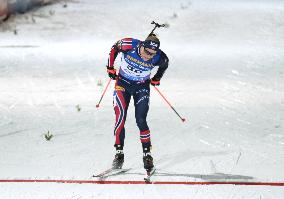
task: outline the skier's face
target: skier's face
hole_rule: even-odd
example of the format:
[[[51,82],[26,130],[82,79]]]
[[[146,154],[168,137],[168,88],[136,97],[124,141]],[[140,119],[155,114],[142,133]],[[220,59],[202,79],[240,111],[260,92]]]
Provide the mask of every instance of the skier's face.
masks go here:
[[[143,46],[141,46],[140,50],[140,54],[141,58],[145,61],[147,61],[154,57],[155,56],[157,52],[156,51],[152,49],[146,48]]]

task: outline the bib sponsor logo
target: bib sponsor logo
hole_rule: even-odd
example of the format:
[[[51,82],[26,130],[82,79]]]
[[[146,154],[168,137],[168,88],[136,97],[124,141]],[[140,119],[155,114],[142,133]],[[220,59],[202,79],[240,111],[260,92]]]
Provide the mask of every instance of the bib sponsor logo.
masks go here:
[[[133,61],[133,62],[143,66],[146,67],[152,67],[152,64],[148,64],[137,59],[132,57],[133,56],[127,55],[126,58],[131,61]]]

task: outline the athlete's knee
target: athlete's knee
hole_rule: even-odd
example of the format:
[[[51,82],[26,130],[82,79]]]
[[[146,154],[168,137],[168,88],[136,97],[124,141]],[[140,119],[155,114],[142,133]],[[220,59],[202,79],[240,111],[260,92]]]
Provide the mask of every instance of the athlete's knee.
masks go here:
[[[136,118],[136,123],[138,127],[144,129],[145,127],[146,125],[147,127],[147,123],[146,118],[141,117],[137,117],[139,118]]]

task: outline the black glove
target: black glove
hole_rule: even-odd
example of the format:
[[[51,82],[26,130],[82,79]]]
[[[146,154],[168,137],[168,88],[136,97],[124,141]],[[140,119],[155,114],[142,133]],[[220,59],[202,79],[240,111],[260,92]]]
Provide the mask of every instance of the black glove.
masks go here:
[[[117,76],[116,71],[117,70],[113,68],[115,67],[108,67],[107,65],[107,71],[108,75],[111,79],[116,80]]]
[[[151,80],[151,82],[150,82],[152,86],[159,86],[160,84],[160,80],[157,79],[153,77]]]

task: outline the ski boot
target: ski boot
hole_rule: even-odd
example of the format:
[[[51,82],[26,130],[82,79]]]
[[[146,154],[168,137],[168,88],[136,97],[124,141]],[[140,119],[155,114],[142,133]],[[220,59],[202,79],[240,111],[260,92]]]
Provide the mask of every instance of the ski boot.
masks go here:
[[[124,155],[123,150],[119,149],[117,149],[116,152],[116,154],[112,164],[112,168],[115,169],[121,169],[123,165],[124,161]]]
[[[151,172],[153,170],[154,166],[153,161],[153,156],[152,158],[151,153],[147,152],[149,153],[144,153],[143,159],[144,167],[145,168],[147,172]]]
[[[146,168],[146,177],[145,175],[144,180],[146,183],[150,183],[151,179],[150,181],[151,176],[155,173],[156,170],[153,164],[153,156],[152,158],[151,153],[144,153],[143,159],[144,165],[145,170]]]

